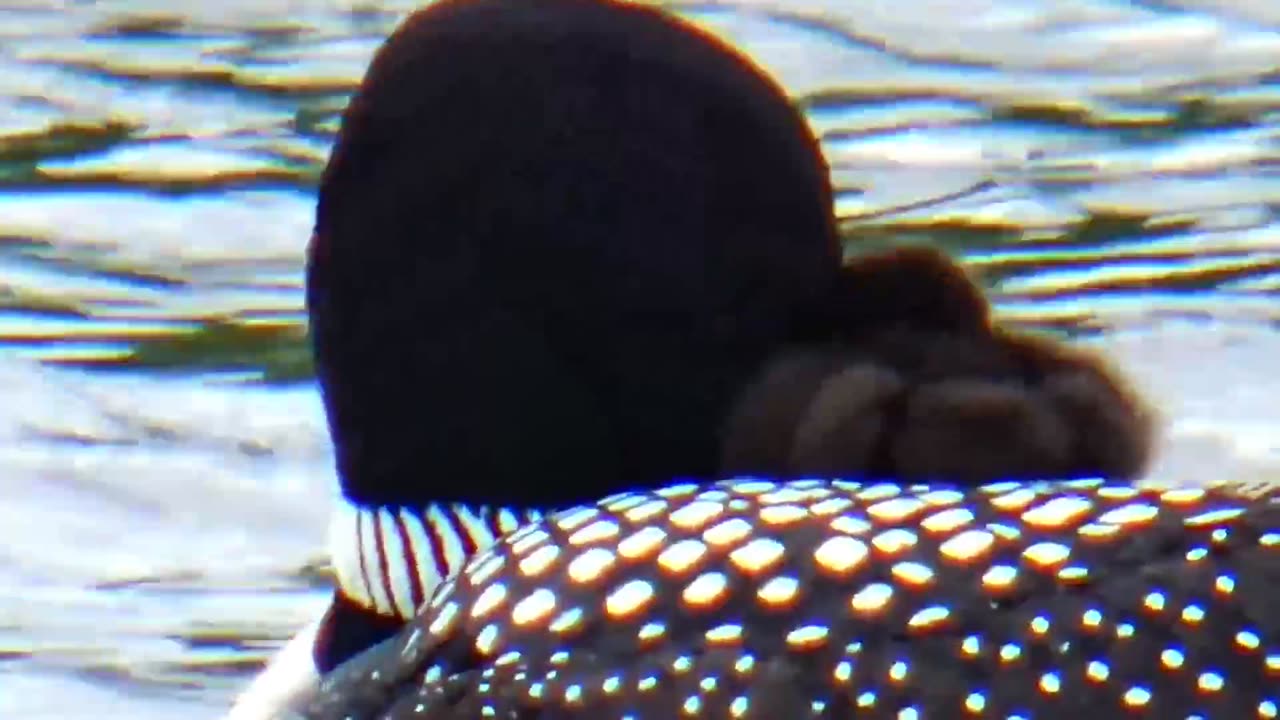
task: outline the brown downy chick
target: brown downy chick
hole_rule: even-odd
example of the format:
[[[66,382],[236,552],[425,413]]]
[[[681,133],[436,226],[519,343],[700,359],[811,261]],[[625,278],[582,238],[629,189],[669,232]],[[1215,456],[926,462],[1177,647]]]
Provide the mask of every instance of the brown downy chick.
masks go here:
[[[833,342],[855,344],[862,342],[868,333],[896,328],[904,328],[958,335],[990,334],[990,307],[981,289],[943,252],[928,247],[904,247],[864,256],[842,267],[832,286],[822,297],[822,304],[808,309],[807,315],[796,323],[797,343],[807,347]]]
[[[1128,480],[1141,474],[1150,459],[1152,415],[1120,376],[1098,357],[1055,340],[991,328],[987,300],[959,267],[937,251],[915,249],[874,256],[848,267],[833,307],[824,310],[820,322],[828,323],[825,335],[774,357],[754,384],[742,396],[725,430],[722,471],[732,474],[865,475],[909,481],[938,481],[972,484],[1009,479],[1103,477]]]

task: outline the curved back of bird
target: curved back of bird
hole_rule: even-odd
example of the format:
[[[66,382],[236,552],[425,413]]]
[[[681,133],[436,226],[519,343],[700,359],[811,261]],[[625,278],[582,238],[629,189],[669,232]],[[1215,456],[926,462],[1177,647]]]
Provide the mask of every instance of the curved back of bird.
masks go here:
[[[833,481],[778,482],[743,479],[708,485],[687,484],[617,495],[593,505],[558,512],[500,539],[442,586],[406,631],[328,678],[308,717],[378,714],[390,718],[538,717],[719,718],[849,717],[920,718],[1001,717],[1130,717],[1273,718],[1280,708],[1280,616],[1273,599],[1280,584],[1280,502],[1274,489],[1241,493],[1226,487],[1142,487],[1096,480],[997,483],[975,488]]]

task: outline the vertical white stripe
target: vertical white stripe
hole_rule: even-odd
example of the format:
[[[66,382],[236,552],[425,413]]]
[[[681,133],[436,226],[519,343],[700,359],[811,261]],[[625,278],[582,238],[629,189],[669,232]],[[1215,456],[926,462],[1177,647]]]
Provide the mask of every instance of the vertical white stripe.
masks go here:
[[[460,538],[453,524],[438,505],[433,504],[427,507],[425,515],[425,525],[427,530],[441,545],[446,566],[441,574],[446,577],[457,573],[468,558]]]
[[[443,570],[437,567],[434,552],[421,519],[417,513],[409,509],[402,509],[400,513],[402,522],[408,533],[410,543],[416,562],[411,571],[417,573],[423,592],[423,602],[430,600],[443,577]]]
[[[507,535],[513,532],[524,524],[522,517],[518,515],[508,508],[501,508],[495,511],[495,525],[498,529],[501,535]]]
[[[412,618],[415,610],[412,594],[411,580],[408,574],[410,570],[399,530],[398,517],[383,507],[378,511],[381,522],[379,526],[382,537],[382,546],[386,556],[388,589],[397,614],[404,619]]]
[[[443,580],[460,572],[470,559],[463,536],[481,552],[493,546],[498,538],[516,532],[543,517],[543,512],[456,504],[445,506],[430,504],[420,513],[406,508],[397,510],[375,507],[362,507],[339,495],[332,507],[329,532],[330,556],[340,589],[354,602],[384,615],[411,619],[418,609],[413,606],[413,573],[417,574],[425,602],[431,599]],[[386,558],[387,573],[384,578],[383,562],[378,553],[379,539]],[[438,567],[436,548],[437,544],[446,564]],[[410,548],[415,561],[412,567],[408,560]],[[407,546],[400,531],[402,526],[408,537]]]
[[[338,497],[332,507],[329,530],[329,545],[330,557],[339,586],[345,595],[353,601],[366,607],[373,607],[373,601],[365,585],[360,569],[359,545],[357,541],[357,518],[361,509],[344,497]]]
[[[383,615],[395,615],[395,609],[381,580],[380,562],[377,550],[377,538],[375,534],[376,511],[361,508],[360,534],[358,545],[363,558],[365,572],[369,580],[368,587],[372,602],[372,608]]]
[[[481,516],[476,509],[470,506],[454,504],[452,509],[461,527],[476,547],[476,554],[492,546],[496,538],[494,531],[489,525],[487,519]]]

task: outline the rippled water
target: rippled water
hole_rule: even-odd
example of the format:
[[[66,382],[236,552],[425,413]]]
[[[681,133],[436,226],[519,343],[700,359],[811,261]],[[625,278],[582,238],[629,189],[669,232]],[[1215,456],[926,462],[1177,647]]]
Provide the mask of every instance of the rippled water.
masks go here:
[[[301,270],[315,184],[344,101],[378,42],[414,3],[343,0],[108,1],[0,0],[0,718],[215,718],[265,656],[324,603],[323,524],[332,481],[330,451],[309,371],[301,309]],[[1280,355],[1280,93],[1280,5],[1270,0],[812,0],[805,2],[741,2],[681,5],[678,10],[745,48],[782,79],[822,133],[839,189],[851,249],[904,241],[938,243],[961,253],[991,286],[1008,320],[1053,327],[1105,348],[1157,398],[1167,421],[1160,473],[1195,478],[1207,472],[1270,475],[1280,470],[1280,384],[1267,369]]]

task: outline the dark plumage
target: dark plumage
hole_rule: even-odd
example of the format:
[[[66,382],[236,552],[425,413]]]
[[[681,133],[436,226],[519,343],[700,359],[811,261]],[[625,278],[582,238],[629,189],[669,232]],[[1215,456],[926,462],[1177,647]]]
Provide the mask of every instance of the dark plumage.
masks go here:
[[[587,508],[565,511],[498,542],[445,587],[406,631],[328,678],[304,715],[309,718],[634,718],[966,718],[1274,718],[1280,710],[1280,616],[1273,601],[1280,577],[1280,496],[1244,496],[1221,489],[1142,489],[1095,479],[1061,483],[1000,483],[973,489],[811,481],[784,483],[741,479],[711,487],[692,485],[619,495]]]
[[[991,332],[990,306],[982,291],[966,273],[942,251],[927,247],[908,246],[856,257],[841,269],[834,282],[798,324],[804,342],[809,345],[860,342],[867,334],[897,328],[908,328],[924,332],[965,335],[985,335]]]
[[[657,483],[681,474],[711,477],[717,467],[718,429],[735,394],[791,329],[792,317],[833,283],[839,264],[828,169],[806,123],[774,82],[721,42],[652,8],[606,0],[442,0],[410,16],[381,47],[347,111],[321,186],[307,278],[307,299],[318,370],[345,497],[364,505],[420,505],[423,499],[523,506],[585,502],[614,490]]]
[[[1134,479],[1146,468],[1151,445],[1152,417],[1142,401],[1102,359],[1052,340],[991,327],[986,299],[958,266],[940,252],[910,248],[869,257],[848,267],[822,317],[827,334],[777,355],[740,399],[725,431],[722,466],[726,472],[797,476],[861,474],[909,481],[946,481],[972,485],[999,479],[1080,478]]]

